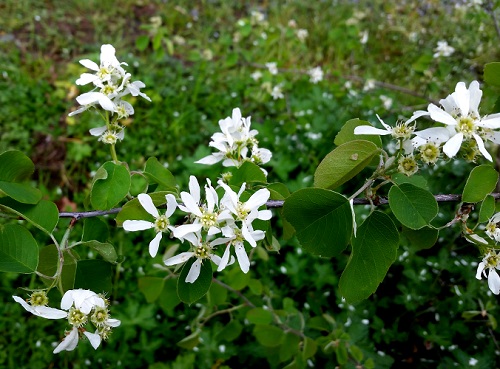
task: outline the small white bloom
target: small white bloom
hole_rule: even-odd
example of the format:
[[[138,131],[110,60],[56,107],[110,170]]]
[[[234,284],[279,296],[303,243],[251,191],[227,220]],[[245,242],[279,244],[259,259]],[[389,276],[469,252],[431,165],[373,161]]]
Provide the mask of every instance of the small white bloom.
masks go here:
[[[258,71],[255,71],[255,72],[251,74],[251,78],[255,81],[258,81],[262,76],[262,72]]]
[[[484,256],[482,260],[478,265],[476,274],[476,278],[480,280],[483,276],[487,277],[488,281],[488,285],[491,291],[496,295],[500,294],[500,277],[496,270],[500,268],[500,257],[494,249],[490,249],[488,253]],[[487,275],[486,270],[489,270]]]
[[[281,99],[285,98],[284,97],[284,94],[283,94],[281,85],[275,85],[270,93],[274,100]]]
[[[320,66],[316,67],[311,69],[307,72],[310,77],[310,82],[315,84],[322,81],[324,77],[324,73]]]
[[[452,47],[448,45],[447,41],[438,41],[437,44],[436,49],[435,47],[433,57],[435,58],[444,57],[448,57],[452,55],[454,53],[455,49]]]
[[[162,238],[162,234],[168,230],[173,230],[173,227],[170,225],[169,218],[174,212],[177,207],[177,202],[174,196],[171,194],[166,195],[167,207],[166,213],[164,215],[160,215],[151,198],[148,194],[139,194],[138,199],[143,208],[151,215],[155,218],[154,222],[142,220],[127,220],[123,222],[123,228],[128,231],[137,231],[155,228],[156,235],[149,245],[149,252],[152,257],[155,257],[158,251],[160,242]]]
[[[264,65],[268,68],[269,72],[273,75],[276,75],[278,72],[277,63],[275,62],[269,62]]]
[[[309,34],[307,29],[299,29],[296,31],[296,35],[298,39],[302,42],[304,42],[308,36]]]

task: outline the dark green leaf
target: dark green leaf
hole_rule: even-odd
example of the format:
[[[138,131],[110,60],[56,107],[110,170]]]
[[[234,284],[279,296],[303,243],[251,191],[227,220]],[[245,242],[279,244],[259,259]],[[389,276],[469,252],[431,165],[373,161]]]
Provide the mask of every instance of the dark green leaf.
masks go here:
[[[102,260],[81,260],[77,262],[77,267],[75,277],[75,288],[89,289],[97,293],[111,292],[112,288],[112,271],[111,264]]]
[[[82,246],[89,247],[94,250],[102,256],[104,260],[110,263],[116,263],[118,257],[115,249],[114,246],[108,243],[104,243],[94,240],[90,241],[84,242],[78,246]]]
[[[418,230],[413,230],[408,228],[404,228],[402,234],[409,240],[411,245],[417,249],[427,249],[432,247],[436,243],[439,233],[440,232],[436,229],[428,227],[424,227]]]
[[[5,225],[0,225],[0,271],[4,272],[27,273],[32,273],[37,269],[39,258],[38,245],[37,243],[29,231],[23,226],[16,224],[7,224]]]
[[[241,333],[243,329],[243,327],[239,321],[234,319],[224,326],[224,328],[219,332],[218,332],[216,336],[217,340],[223,340],[229,342],[233,341],[237,338],[238,338]]]
[[[91,241],[95,240],[101,242],[106,242],[109,236],[109,230],[107,224],[99,218],[95,217],[96,218],[85,218],[83,230],[82,241]]]
[[[192,265],[197,259],[196,258],[192,258],[184,264],[179,277],[177,285],[177,292],[180,300],[189,305],[198,300],[206,294],[211,286],[212,278],[212,270],[211,261],[207,259],[201,264],[200,273],[198,277],[194,283],[189,283],[185,281],[190,269]]]
[[[297,191],[287,198],[284,205],[284,216],[292,225],[295,228],[297,237],[304,249],[316,255],[327,257],[332,257],[340,254],[347,246],[351,237],[353,226],[352,212],[348,200],[342,195],[329,190],[314,188],[308,188]]]
[[[38,228],[49,234],[51,234],[59,220],[59,213],[56,205],[52,202],[45,200],[41,200],[35,205],[24,204],[8,198],[0,198],[0,207],[5,207],[16,214],[25,219]]]
[[[430,192],[426,190],[408,183],[404,183],[399,186],[396,185],[392,186],[389,192],[389,204],[396,218],[405,226],[412,229],[418,229],[428,225],[431,220],[438,214],[438,204],[434,197]]]
[[[352,252],[347,265],[341,276],[339,284],[340,291],[342,295],[348,303],[354,303],[367,298],[374,292],[385,276],[390,266],[396,259],[399,240],[399,233],[389,216],[379,211],[375,211],[368,217],[358,229],[357,235],[352,242]]]
[[[491,196],[486,196],[486,198],[482,201],[479,213],[479,216],[478,223],[482,223],[488,221],[493,215],[495,211],[495,208],[496,204],[495,200],[496,199]]]
[[[19,202],[29,204],[35,204],[40,200],[42,196],[41,192],[37,189],[32,187],[28,184],[24,183],[17,183],[2,181],[0,181],[0,198],[2,195],[6,195]]]
[[[500,86],[500,62],[493,62],[485,64],[484,69],[484,74],[483,78],[486,83],[492,86],[496,86],[496,87]]]
[[[257,307],[248,311],[246,315],[246,318],[250,323],[255,324],[261,324],[266,325],[271,323],[273,318],[273,317],[272,313],[268,310],[258,307]]]
[[[49,277],[54,276],[58,268],[59,256],[57,248],[55,245],[50,245],[41,248],[39,254],[39,263],[37,271]],[[64,259],[64,263],[62,267],[61,276],[63,292],[74,288],[75,275],[76,271],[76,262],[72,255],[65,251],[63,254]],[[42,281],[48,286],[52,284],[54,280],[42,278]]]
[[[138,283],[138,287],[145,297],[148,303],[152,303],[157,300],[162,292],[165,282],[165,278],[153,277],[146,276],[139,278]]]
[[[151,182],[158,184],[159,186],[156,190],[176,190],[176,182],[175,178],[170,171],[163,166],[155,157],[151,157],[147,160],[145,168],[144,174],[148,179]]]
[[[247,182],[245,183],[257,182],[266,183],[267,181],[266,177],[260,167],[255,164],[251,162],[245,162],[238,168],[233,171],[229,183],[230,185],[240,187],[242,183]]]
[[[19,151],[14,150],[10,151],[6,151],[0,154],[0,181],[9,182],[22,182],[29,179],[33,173],[35,168],[33,162],[23,153]]]
[[[279,346],[283,342],[284,334],[283,330],[277,327],[268,325],[256,325],[254,328],[253,333],[260,344],[266,347],[275,347]]]

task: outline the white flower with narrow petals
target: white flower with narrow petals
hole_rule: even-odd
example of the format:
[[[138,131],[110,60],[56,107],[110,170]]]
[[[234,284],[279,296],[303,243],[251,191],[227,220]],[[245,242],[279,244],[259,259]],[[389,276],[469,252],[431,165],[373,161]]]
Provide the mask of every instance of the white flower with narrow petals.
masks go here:
[[[221,232],[219,225],[225,215],[218,210],[219,203],[218,196],[215,190],[212,186],[210,180],[207,179],[207,185],[205,185],[205,193],[206,203],[201,203],[200,187],[196,177],[190,175],[189,187],[190,193],[182,191],[180,195],[183,203],[178,205],[179,209],[189,214],[189,219],[191,223],[179,226],[173,229],[173,236],[182,240],[188,233],[196,233],[202,230],[206,231],[209,237]]]
[[[315,84],[322,81],[324,77],[324,73],[321,67],[317,67],[309,69],[307,73],[310,77],[310,82]]]
[[[494,129],[500,128],[500,114],[495,114],[481,118],[478,111],[480,101],[482,96],[482,92],[477,81],[472,81],[468,89],[463,81],[456,84],[455,92],[451,94],[445,99],[440,100],[443,109],[440,108],[433,104],[429,104],[428,111],[431,118],[435,121],[445,124],[453,132],[443,147],[443,152],[450,158],[454,157],[460,149],[463,142],[474,140],[480,153],[488,160],[492,162],[492,158],[486,149],[483,139],[490,140],[496,143],[500,136],[496,135]]]
[[[248,273],[250,266],[250,261],[244,245],[244,239],[242,231],[234,225],[230,226],[223,227],[223,233],[229,241],[227,244],[224,252],[218,267],[217,271],[221,271],[234,259],[231,255],[231,247],[234,247],[236,258],[241,269],[244,273]]]
[[[490,249],[488,253],[483,257],[483,260],[479,263],[476,274],[476,278],[480,280],[482,276],[487,277],[488,281],[488,285],[491,291],[496,295],[500,294],[500,277],[496,270],[500,268],[500,257],[494,249]],[[488,274],[486,274],[486,270],[488,270]]]
[[[200,233],[189,233],[184,236],[184,239],[190,242],[192,246],[192,251],[188,252],[183,252],[164,261],[165,265],[170,266],[184,263],[193,257],[197,259],[195,261],[191,266],[185,280],[188,283],[194,283],[200,275],[202,263],[208,259],[212,260],[217,265],[219,265],[221,258],[213,253],[213,246],[226,242],[224,239],[217,239],[211,242],[207,241],[203,242],[202,237]]]
[[[394,127],[392,127],[387,124],[377,115],[376,115],[378,119],[384,128],[385,129],[376,128],[371,126],[365,125],[357,126],[354,130],[354,134],[359,135],[392,135],[393,138],[398,139],[402,139],[406,140],[410,139],[415,129],[415,125],[409,125],[418,118],[425,115],[428,115],[429,113],[425,111],[416,111],[411,118],[404,122],[399,123]]]
[[[34,315],[48,319],[62,319],[67,317],[67,311],[64,311],[57,309],[45,306],[34,306],[29,304],[21,298],[17,296],[12,296],[14,300],[20,304],[26,310]]]
[[[99,137],[98,140],[106,144],[110,144],[114,145],[118,141],[124,140],[124,128],[120,126],[113,127],[115,129],[109,129],[105,126],[94,128],[89,130],[89,133],[93,136]]]
[[[151,198],[148,194],[139,194],[138,199],[143,208],[151,215],[155,218],[154,222],[142,220],[127,220],[123,222],[123,228],[128,231],[139,231],[154,228],[156,235],[149,245],[149,252],[152,257],[155,257],[158,251],[163,232],[172,231],[173,227],[170,225],[169,218],[174,212],[177,207],[177,202],[174,196],[171,194],[166,195],[167,207],[166,214],[160,215]]]

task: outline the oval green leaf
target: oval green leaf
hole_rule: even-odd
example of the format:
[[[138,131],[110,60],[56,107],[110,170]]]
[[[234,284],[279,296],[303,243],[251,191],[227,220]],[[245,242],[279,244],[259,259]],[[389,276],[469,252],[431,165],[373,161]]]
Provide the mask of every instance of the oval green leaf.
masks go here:
[[[94,250],[103,257],[104,260],[110,263],[116,263],[118,257],[115,249],[113,245],[108,243],[104,243],[95,240],[83,242],[78,245],[88,247]]]
[[[276,347],[278,346],[283,342],[284,334],[283,330],[275,326],[267,325],[256,325],[253,332],[257,340],[262,346],[269,347]]]
[[[314,175],[314,186],[324,188],[333,189],[341,185],[351,179],[367,166],[379,151],[379,148],[373,142],[362,140],[354,140],[341,145],[329,153],[322,161],[319,165]]]
[[[8,198],[2,198],[0,201],[0,207],[4,207],[21,217],[25,219],[38,228],[49,234],[51,234],[58,222],[59,218],[59,213],[56,205],[52,202],[45,200],[41,200],[35,205],[21,203]]]
[[[0,154],[0,181],[11,182],[22,182],[29,179],[33,173],[35,168],[33,163],[30,158],[20,151],[14,150],[10,151],[7,151]]]
[[[489,195],[482,201],[481,205],[478,218],[478,223],[480,223],[487,222],[493,215],[495,211],[496,203],[495,198]]]
[[[356,238],[353,238],[352,245],[352,252],[347,265],[340,278],[339,287],[341,293],[348,303],[355,303],[367,298],[374,292],[385,276],[391,264],[396,260],[399,241],[399,235],[398,230],[389,216],[379,211],[375,211],[368,217],[358,229]]]
[[[492,86],[500,86],[500,62],[490,62],[492,63],[487,63],[484,68],[484,81],[488,84]]]
[[[438,236],[440,232],[436,229],[428,227],[424,227],[418,230],[414,230],[404,227],[402,234],[407,238],[411,245],[418,250],[431,248],[437,241]]]
[[[162,292],[165,282],[165,278],[145,276],[138,279],[138,287],[145,297],[148,303],[152,303],[157,300]]]
[[[26,183],[17,183],[2,181],[0,181],[0,197],[5,196],[6,195],[19,202],[29,204],[36,204],[40,200],[42,196],[41,192],[37,189],[32,187]]]
[[[17,224],[8,224],[4,225],[0,225],[0,271],[6,272],[25,273],[32,273],[37,269],[39,258],[38,244],[29,231],[24,227]]]
[[[245,162],[238,168],[233,171],[228,184],[239,187],[243,183],[259,182],[266,183],[267,179],[265,174],[259,166],[251,162]]]
[[[405,226],[412,229],[419,229],[429,224],[429,222],[438,214],[438,205],[432,193],[420,187],[407,183],[404,183],[399,186],[394,184],[389,191],[388,200],[389,198],[389,204],[396,218]]]
[[[98,210],[106,210],[110,209],[119,203],[129,192],[131,182],[129,172],[124,166],[116,164],[112,162],[105,162],[97,171],[92,186],[90,197],[91,203],[94,208]]]
[[[486,164],[475,167],[471,172],[467,180],[462,196],[462,201],[472,203],[480,202],[489,194],[494,190],[498,181],[498,172],[491,166]]]
[[[332,257],[338,255],[345,250],[350,239],[353,228],[353,223],[351,207],[348,201],[344,196],[333,191],[316,188],[306,188],[295,192],[285,200],[283,213],[288,222],[295,228],[297,237],[302,247],[313,254],[325,257]]]
[[[176,182],[175,178],[170,171],[163,166],[155,157],[150,157],[147,161],[145,167],[144,174],[148,179],[151,182],[158,184],[157,190],[171,190],[176,188]]]
[[[189,283],[185,281],[186,278],[192,265],[197,259],[195,258],[190,258],[184,265],[179,276],[177,286],[177,290],[180,300],[189,305],[203,297],[209,290],[212,280],[212,275],[213,277],[211,262],[207,258],[201,265],[200,274],[194,283]]]

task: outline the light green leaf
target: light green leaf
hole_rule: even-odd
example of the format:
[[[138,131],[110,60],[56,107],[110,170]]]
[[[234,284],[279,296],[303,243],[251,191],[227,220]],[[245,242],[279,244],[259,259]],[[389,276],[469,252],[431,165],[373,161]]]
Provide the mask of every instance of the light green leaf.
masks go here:
[[[19,202],[29,204],[36,204],[40,200],[42,196],[41,192],[37,189],[32,187],[28,184],[24,183],[14,183],[12,182],[0,181],[0,197],[8,196]]]
[[[438,214],[438,204],[434,197],[429,191],[408,183],[404,183],[400,185],[393,185],[389,191],[389,204],[396,218],[405,226],[412,229],[419,229],[429,224],[429,222]]]
[[[144,174],[148,179],[151,182],[158,184],[157,190],[176,190],[176,182],[175,178],[170,171],[163,166],[155,157],[150,157],[147,161],[145,167]]]
[[[361,120],[358,118],[347,121],[341,129],[336,136],[334,140],[335,145],[339,146],[345,143],[356,140],[362,140],[369,141],[373,143],[378,147],[382,147],[382,143],[381,139],[379,135],[358,135],[354,134],[354,129],[359,126],[373,126],[367,121]]]
[[[130,175],[128,171],[124,166],[116,164],[112,162],[106,162],[97,170],[92,186],[90,197],[91,203],[94,208],[100,210],[108,210],[115,206],[128,194],[130,187]]]
[[[40,200],[36,205],[24,204],[8,198],[0,198],[0,208],[4,207],[30,222],[33,225],[49,234],[51,234],[59,220],[59,213],[56,205],[52,202],[45,200]]]
[[[478,223],[480,223],[487,222],[493,215],[495,211],[496,202],[494,197],[488,195],[482,202],[480,207]]]
[[[108,243],[104,243],[94,240],[85,242],[79,244],[79,246],[89,247],[94,250],[102,256],[104,260],[110,263],[116,263],[118,257],[115,249],[113,245]]]
[[[472,203],[480,202],[489,194],[494,190],[498,181],[498,172],[490,165],[481,165],[474,168],[471,172],[467,180],[462,196],[462,201]]]
[[[267,181],[266,177],[262,170],[261,170],[259,166],[251,162],[245,162],[238,168],[233,171],[229,183],[230,185],[240,187],[242,183],[247,182],[245,183],[257,182],[266,183]]]
[[[314,186],[324,188],[334,189],[351,179],[365,168],[378,153],[380,149],[373,142],[362,140],[354,140],[343,144],[337,147],[326,156],[318,166],[314,175]]]
[[[237,338],[238,338],[241,333],[243,329],[243,327],[239,321],[235,319],[233,319],[227,324],[226,324],[222,330],[218,332],[216,336],[217,340],[221,340],[229,342],[233,341]]]
[[[313,254],[325,257],[331,257],[339,255],[347,246],[351,237],[353,226],[353,222],[351,208],[348,200],[344,196],[333,191],[315,188],[306,188],[295,192],[286,199],[284,205],[284,216],[292,225],[295,228],[297,237],[302,247]]]
[[[177,343],[178,346],[183,348],[186,349],[191,350],[199,344],[200,340],[200,331],[197,330]]]
[[[0,225],[0,271],[4,272],[27,273],[33,273],[37,268],[39,259],[38,244],[29,231],[24,227],[17,224],[8,224],[4,225]]]
[[[428,186],[427,181],[424,177],[419,175],[407,176],[401,173],[396,173],[396,174],[392,176],[392,180],[397,184],[400,185],[404,183],[409,183],[414,185],[415,186],[428,190]]]
[[[316,341],[311,338],[306,336],[304,339],[303,350],[303,357],[306,361],[309,358],[313,357],[317,351],[317,345]]]
[[[6,151],[0,154],[0,181],[11,182],[22,182],[29,179],[34,172],[35,167],[32,161],[25,154],[19,151],[14,150],[10,151]]]
[[[146,35],[142,35],[138,37],[135,42],[136,46],[136,47],[139,51],[143,51],[148,47],[149,43],[149,37]]]
[[[273,317],[272,313],[268,310],[263,309],[263,308],[258,307],[252,309],[247,312],[246,317],[246,318],[250,323],[255,324],[260,324],[267,325],[271,323],[273,318]]]
[[[157,300],[162,292],[165,282],[164,278],[146,276],[144,277],[140,277],[138,281],[138,287],[145,297],[148,303],[152,303]]]
[[[132,196],[136,196],[141,193],[145,193],[148,187],[148,182],[145,176],[140,174],[134,173],[131,177],[131,182],[130,193]]]
[[[182,268],[180,275],[178,279],[177,288],[178,295],[181,301],[190,305],[205,295],[208,291],[211,285],[212,279],[212,268],[210,260],[206,260],[201,264],[200,273],[198,277],[194,283],[189,283],[185,281],[186,278],[192,265],[197,259],[196,258],[192,258],[186,262]]]
[[[353,238],[352,245],[352,252],[347,265],[340,278],[339,287],[341,295],[345,298],[348,303],[354,303],[367,298],[374,292],[385,276],[390,266],[396,259],[399,240],[399,234],[397,229],[389,216],[379,211],[375,211],[368,217],[358,229],[356,238]]]
[[[284,334],[283,330],[275,326],[267,325],[255,325],[253,332],[258,342],[263,346],[268,347],[275,347],[279,346],[283,342]]]
[[[485,64],[484,69],[484,73],[483,77],[485,82],[489,85],[494,86],[500,86],[500,62],[493,62]]]

